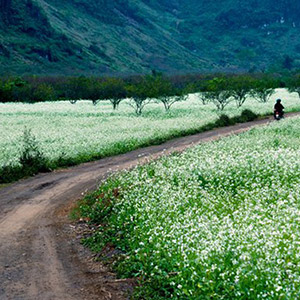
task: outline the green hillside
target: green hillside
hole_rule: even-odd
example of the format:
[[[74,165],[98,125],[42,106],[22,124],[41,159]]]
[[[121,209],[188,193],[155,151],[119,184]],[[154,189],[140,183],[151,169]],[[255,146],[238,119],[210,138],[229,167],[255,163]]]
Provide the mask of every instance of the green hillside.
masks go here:
[[[298,39],[300,24],[298,17],[300,10],[300,3],[289,0],[242,1],[238,0],[206,1],[202,0],[116,0],[112,1],[104,0],[0,0],[0,72],[7,74],[61,74],[65,75],[88,74],[116,74],[145,73],[152,69],[169,72],[254,71],[298,68],[300,64],[300,43]]]

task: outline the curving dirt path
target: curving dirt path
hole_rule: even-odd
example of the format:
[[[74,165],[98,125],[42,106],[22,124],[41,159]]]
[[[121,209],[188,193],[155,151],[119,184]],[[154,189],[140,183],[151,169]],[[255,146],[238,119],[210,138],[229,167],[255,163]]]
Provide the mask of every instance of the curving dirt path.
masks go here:
[[[133,283],[129,280],[119,280],[103,266],[93,260],[92,254],[82,247],[75,229],[68,217],[71,208],[85,193],[94,189],[110,174],[119,170],[123,170],[173,152],[180,151],[199,143],[218,139],[222,137],[243,132],[255,126],[269,123],[273,118],[267,118],[262,120],[232,126],[172,140],[158,146],[153,146],[133,151],[126,154],[108,158],[67,169],[39,175],[10,185],[0,189],[0,299],[39,299],[44,300],[51,299],[125,299]],[[300,115],[300,113],[290,113],[288,117]]]

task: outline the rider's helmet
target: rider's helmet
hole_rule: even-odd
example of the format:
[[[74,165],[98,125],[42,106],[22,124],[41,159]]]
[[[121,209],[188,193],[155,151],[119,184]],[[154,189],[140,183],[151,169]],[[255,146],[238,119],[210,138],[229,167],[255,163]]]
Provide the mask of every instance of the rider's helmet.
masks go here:
[[[281,99],[277,99],[276,102],[279,103],[281,102]]]

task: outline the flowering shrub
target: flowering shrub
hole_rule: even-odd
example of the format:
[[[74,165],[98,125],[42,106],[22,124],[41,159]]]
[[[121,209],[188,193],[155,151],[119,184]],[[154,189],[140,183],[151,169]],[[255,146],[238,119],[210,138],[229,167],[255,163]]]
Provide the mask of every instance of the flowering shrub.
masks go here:
[[[101,224],[99,231],[84,242],[95,250],[99,250],[107,244],[112,244],[123,252],[115,263],[115,268],[122,277],[138,277],[142,284],[136,291],[136,298],[157,299],[298,299],[300,295],[300,208],[299,201],[300,167],[300,118],[295,118],[273,123],[267,127],[260,127],[238,136],[234,136],[212,143],[202,144],[183,153],[169,156],[147,165],[114,176],[101,186],[99,191],[80,205],[81,214],[92,222]]]

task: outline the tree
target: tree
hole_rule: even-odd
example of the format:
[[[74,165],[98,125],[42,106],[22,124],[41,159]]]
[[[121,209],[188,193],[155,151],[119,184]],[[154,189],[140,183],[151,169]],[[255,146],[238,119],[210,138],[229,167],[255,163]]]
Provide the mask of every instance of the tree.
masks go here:
[[[86,78],[88,77],[80,76],[82,77],[77,77],[71,78],[67,81],[66,86],[66,97],[68,97],[69,98],[71,103],[76,103],[75,99],[76,100],[83,99],[89,100],[93,100],[92,101],[95,106],[101,99],[101,82],[99,79],[95,78]]]
[[[112,78],[108,78],[103,82],[101,87],[102,91],[101,99],[109,100],[112,104],[114,110],[116,110],[123,99],[124,100],[127,96],[127,92],[124,81],[122,79]]]
[[[69,79],[66,83],[65,88],[65,92],[66,98],[73,102],[75,102],[71,100],[77,100],[86,98],[84,96],[83,90],[87,87],[87,78],[86,78],[82,76],[80,77],[73,77]]]
[[[203,105],[205,105],[209,103],[211,99],[210,98],[209,93],[207,93],[207,82],[206,82],[203,80],[197,80],[199,81],[195,81],[187,85],[186,89],[186,93],[192,93],[197,94],[198,98],[200,99]]]
[[[215,78],[213,79],[208,81],[207,84],[207,91],[205,95],[209,101],[213,102],[216,106],[218,110],[223,111],[226,106],[232,101],[232,92],[229,88],[227,79],[223,78]]]
[[[244,104],[246,100],[248,95],[251,95],[251,92],[254,85],[254,79],[250,76],[245,75],[241,76],[237,76],[229,79],[229,87],[231,91],[232,96],[234,99],[238,108],[239,108]]]
[[[202,92],[198,94],[198,97],[201,101],[203,105],[207,105],[210,101],[211,103],[212,98],[211,100],[210,92]]]
[[[146,105],[150,103],[152,99],[156,97],[155,88],[155,76],[148,75],[143,77],[138,81],[130,84],[126,86],[126,90],[128,94],[128,97],[131,98],[129,105],[133,107],[135,110],[135,112],[138,116],[141,115],[143,110]]]
[[[171,81],[167,78],[161,75],[156,75],[153,80],[153,92],[155,92],[151,95],[156,98],[159,102],[163,103],[164,107],[167,113],[170,110],[171,106],[177,102],[186,100],[188,98],[187,97],[184,92],[183,89],[175,88]]]
[[[297,75],[293,77],[289,80],[288,80],[287,84],[288,90],[290,93],[296,92],[298,95],[300,99],[300,75]]]
[[[254,86],[251,92],[251,94],[258,102],[263,103],[267,103],[271,97],[275,92],[276,86],[277,88],[277,84],[276,80],[268,78],[264,78],[262,79],[258,79],[254,84]]]
[[[24,81],[22,78],[16,77],[9,77],[11,78],[2,79],[0,82],[0,102],[4,102],[23,101],[23,100],[27,101],[27,99],[20,99],[19,94],[20,90],[27,86],[28,86],[28,82]]]
[[[51,85],[46,83],[40,83],[42,84],[37,84],[36,87],[32,86],[32,97],[31,101],[36,102],[51,101],[55,100],[56,96],[55,95],[55,91]]]
[[[92,101],[93,105],[96,105],[103,99],[102,94],[102,81],[96,78],[89,78],[87,79],[87,83],[86,90],[82,92],[85,96],[84,98]]]

